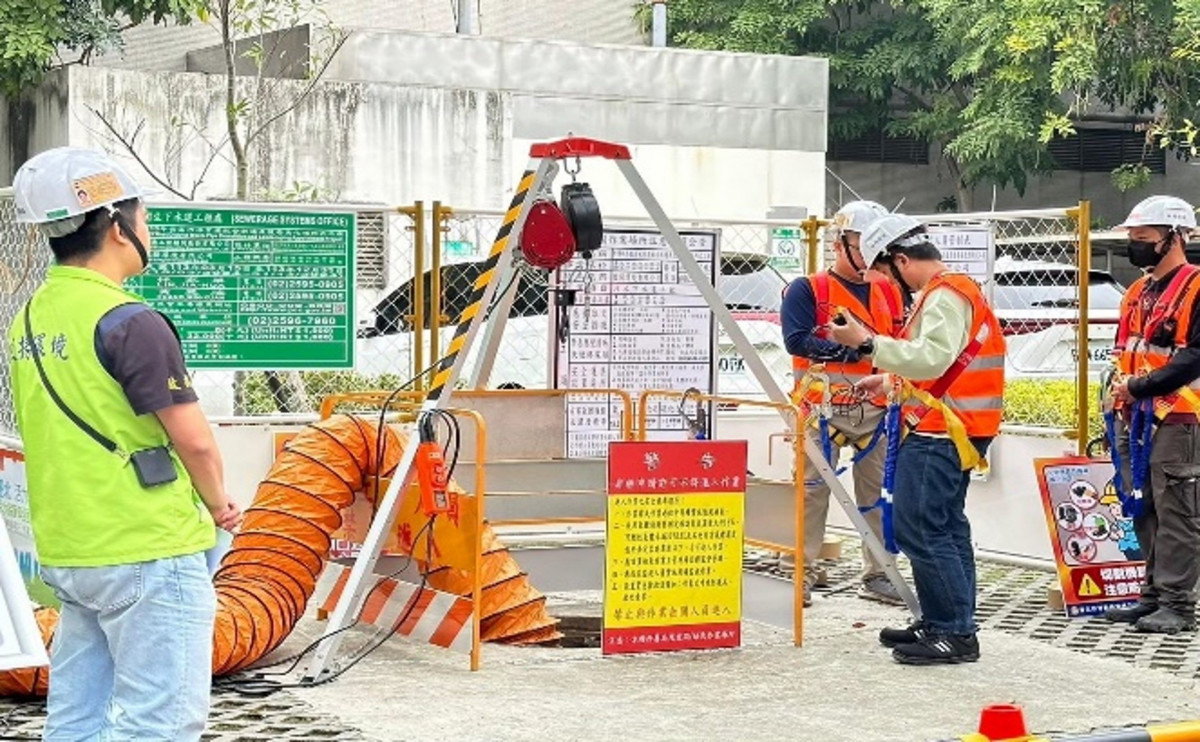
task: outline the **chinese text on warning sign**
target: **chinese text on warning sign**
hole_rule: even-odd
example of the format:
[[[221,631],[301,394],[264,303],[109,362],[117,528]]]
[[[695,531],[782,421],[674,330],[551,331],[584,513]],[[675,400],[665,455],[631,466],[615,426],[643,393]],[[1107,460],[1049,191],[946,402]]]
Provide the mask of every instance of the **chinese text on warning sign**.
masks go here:
[[[1036,459],[1035,465],[1067,613],[1072,617],[1098,614],[1109,608],[1130,605],[1137,601],[1145,571],[1143,557],[1132,520],[1123,513],[1113,478],[1113,467],[1110,461],[1073,458],[1059,459]]]
[[[697,442],[617,442],[610,446],[603,653],[608,654],[739,646],[740,640],[743,521],[746,461],[745,441]]]

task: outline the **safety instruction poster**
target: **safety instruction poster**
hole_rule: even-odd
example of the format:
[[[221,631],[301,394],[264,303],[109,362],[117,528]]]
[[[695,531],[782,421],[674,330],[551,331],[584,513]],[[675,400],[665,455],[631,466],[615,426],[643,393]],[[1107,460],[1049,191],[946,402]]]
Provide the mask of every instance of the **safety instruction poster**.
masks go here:
[[[1071,457],[1056,459],[1036,459],[1034,463],[1057,565],[1067,614],[1072,617],[1096,615],[1110,608],[1130,605],[1137,601],[1146,569],[1132,521],[1123,515],[1113,478],[1114,469],[1110,461]]]
[[[745,441],[687,441],[683,442],[613,442],[609,448],[603,632],[602,653],[610,654],[740,647],[744,510],[747,445]]]
[[[952,227],[936,226],[929,229],[930,242],[941,251],[944,263],[953,271],[965,273],[981,283],[990,280],[995,253],[993,228],[986,226],[968,226],[956,225]]]
[[[605,230],[602,245],[589,262],[578,256],[558,272],[558,287],[576,290],[575,304],[555,320],[557,388],[622,389],[636,397],[647,389],[684,391],[692,387],[710,395],[715,388],[716,322],[714,314],[661,234],[651,230]],[[573,395],[567,398],[567,452],[569,458],[603,458],[609,442],[620,438],[622,407],[620,400],[608,395]],[[678,399],[650,399],[647,426],[651,440],[685,440],[689,429]],[[708,281],[713,281],[718,257],[717,232],[680,232],[685,245],[700,265]],[[708,421],[714,418],[708,404]]]

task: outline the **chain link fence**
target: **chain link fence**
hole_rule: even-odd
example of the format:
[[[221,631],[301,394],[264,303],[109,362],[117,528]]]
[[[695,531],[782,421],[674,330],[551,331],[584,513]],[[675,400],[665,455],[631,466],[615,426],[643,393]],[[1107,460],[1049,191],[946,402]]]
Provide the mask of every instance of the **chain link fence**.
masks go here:
[[[7,338],[8,328],[40,283],[51,263],[51,254],[47,243],[40,233],[16,222],[16,213],[11,190],[3,187],[0,191],[0,330],[6,339],[4,353],[0,354],[0,433],[16,435],[17,429],[13,404]]]
[[[1005,421],[1010,424],[1044,428],[1075,429],[1078,421],[1078,364],[1086,363],[1093,386],[1108,358],[1115,334],[1123,289],[1106,273],[1090,272],[1088,278],[1087,348],[1079,349],[1080,295],[1078,267],[1080,238],[1077,209],[1051,209],[1045,210],[971,214],[942,214],[918,216],[930,229],[950,266],[979,278],[1003,327],[1007,343]],[[981,236],[989,232],[996,248],[993,265],[984,263]],[[832,260],[832,228],[823,229],[824,254],[827,266]],[[1092,435],[1099,433],[1098,415],[1092,414]]]
[[[1087,346],[1080,349],[1080,228],[1075,208],[980,215],[941,215],[927,219],[931,227],[954,230],[978,226],[992,229],[996,250],[990,278],[983,285],[1005,333],[1007,345],[1005,421],[1010,424],[1050,428],[1073,429],[1078,425],[1078,376],[1080,363],[1088,364],[1089,376],[1094,381],[1107,361],[1115,336],[1122,290],[1114,283],[1090,272],[1085,283],[1090,305],[1083,325],[1087,333]],[[1099,419],[1093,408],[1092,434],[1098,433]]]
[[[396,388],[432,365],[450,343],[456,324],[502,220],[501,212],[446,208],[435,203],[398,208],[358,207],[355,298],[357,322],[354,369],[338,371],[303,371],[290,373],[197,371],[194,383],[210,415],[277,415],[283,412],[312,412],[327,394]],[[942,214],[924,218],[934,231],[954,233],[987,228],[995,238],[996,258],[984,283],[1005,329],[1008,342],[1007,422],[1049,428],[1073,428],[1077,417],[1079,295],[1077,272],[1079,232],[1071,210],[1045,210],[989,214]],[[784,287],[807,269],[807,241],[799,223],[783,221],[733,221],[713,219],[676,221],[679,231],[714,235],[719,251],[718,292],[777,383],[786,390],[790,385],[791,360],[783,345],[779,314]],[[497,291],[497,306],[510,293],[509,317],[490,363],[489,388],[545,388],[553,386],[556,277],[524,263],[515,244],[515,267]],[[0,324],[5,328],[42,279],[50,261],[50,252],[41,236],[16,224],[10,191],[0,191]],[[1121,289],[1104,274],[1093,273],[1089,288],[1088,347],[1081,353],[1094,378],[1107,359],[1115,331]],[[765,399],[766,394],[725,332],[719,331],[717,343],[717,394]],[[6,357],[0,364],[0,429],[11,433],[14,428]],[[607,217],[605,229],[657,231],[648,219]],[[471,350],[460,386],[471,384],[487,337],[481,333]],[[822,235],[828,265],[830,229]]]
[[[717,291],[782,388],[790,388],[791,361],[783,347],[779,317],[783,291],[789,281],[804,272],[807,250],[802,230],[797,223],[782,221],[675,221],[675,225],[682,234],[713,234],[720,254]],[[521,262],[518,249],[515,275],[506,276],[496,293],[501,298],[506,290],[513,292],[509,316],[488,377],[488,387],[544,388],[552,386],[554,335],[557,324],[555,298],[559,288],[578,289],[571,301],[586,305],[588,287],[577,282],[556,286],[554,275]],[[474,281],[502,219],[501,212],[455,210],[445,219],[442,240],[443,264],[440,350],[445,348]],[[766,395],[723,330],[717,343],[717,393],[729,395],[752,396],[765,399]],[[605,217],[605,230],[659,233],[647,218]],[[473,368],[484,342],[479,340],[468,358],[468,368]]]

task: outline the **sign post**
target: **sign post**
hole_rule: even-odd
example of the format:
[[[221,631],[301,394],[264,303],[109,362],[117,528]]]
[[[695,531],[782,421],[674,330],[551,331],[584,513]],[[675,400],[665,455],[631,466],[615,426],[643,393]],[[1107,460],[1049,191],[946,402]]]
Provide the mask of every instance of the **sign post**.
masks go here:
[[[607,654],[740,647],[744,503],[746,484],[747,445],[745,441],[617,442],[610,444],[602,653]]]

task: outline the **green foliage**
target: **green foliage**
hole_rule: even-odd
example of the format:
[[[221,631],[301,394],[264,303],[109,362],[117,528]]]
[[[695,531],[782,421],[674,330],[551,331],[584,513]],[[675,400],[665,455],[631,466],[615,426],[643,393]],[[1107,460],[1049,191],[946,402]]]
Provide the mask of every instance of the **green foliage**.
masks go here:
[[[267,188],[259,191],[256,196],[258,200],[272,202],[296,202],[327,203],[336,201],[338,197],[337,193],[318,184],[307,181],[294,181],[291,185],[281,190]]]
[[[87,62],[94,54],[120,47],[120,33],[126,26],[149,20],[158,23],[170,20],[184,24],[200,11],[200,0],[0,0],[0,93],[13,96],[38,83],[46,71],[68,62],[60,57],[60,50],[69,51],[76,61]]]
[[[969,210],[969,187],[988,182],[1023,191],[1030,175],[1051,166],[1046,146],[1053,138],[1073,136],[1076,117],[1103,108],[1156,117],[1156,124],[1147,128],[1147,147],[1157,146],[1162,135],[1166,146],[1192,146],[1196,128],[1184,120],[1196,106],[1197,73],[1200,68],[1200,0],[936,0],[672,0],[671,34],[675,44],[698,48],[825,56],[830,64],[831,103],[830,130],[836,136],[852,136],[883,124],[890,133],[914,135],[940,145],[945,164],[957,182],[957,207]],[[1136,188],[1143,174],[1140,168],[1127,168],[1112,179],[1116,188]]]
[[[1142,163],[1121,165],[1112,172],[1111,179],[1114,186],[1118,191],[1126,192],[1149,185],[1151,174],[1149,167]]]
[[[348,371],[313,371],[300,373],[307,394],[316,407],[325,396],[353,392],[393,390],[408,380],[396,374],[386,374],[378,376],[370,376]],[[277,414],[280,408],[268,385],[266,372],[247,373],[240,391],[244,405],[244,414],[251,416]]]
[[[1075,429],[1077,425],[1077,387],[1073,380],[1018,379],[1007,382],[1005,386],[1004,420],[1006,424],[1069,429]],[[1103,423],[1098,406],[1098,383],[1089,383],[1089,440],[1103,434]]]

